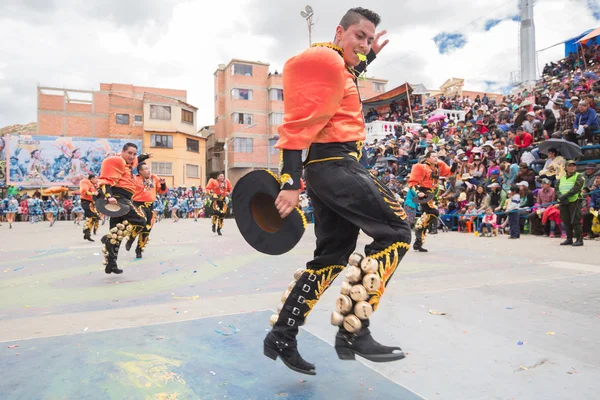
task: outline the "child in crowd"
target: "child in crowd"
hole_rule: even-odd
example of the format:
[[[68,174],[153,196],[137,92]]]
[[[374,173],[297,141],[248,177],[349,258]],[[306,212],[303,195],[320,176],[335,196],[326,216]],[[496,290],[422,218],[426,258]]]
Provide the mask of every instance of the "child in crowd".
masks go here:
[[[493,212],[492,207],[487,207],[485,211],[485,215],[482,221],[482,233],[481,237],[488,236],[486,237],[491,237],[494,231],[497,221],[497,216]]]
[[[507,202],[506,211],[508,218],[508,222],[510,229],[510,235],[509,239],[516,239],[520,238],[520,227],[519,223],[520,213],[518,212],[520,205],[521,198],[519,193],[520,191],[518,186],[514,185],[510,186],[509,201]]]

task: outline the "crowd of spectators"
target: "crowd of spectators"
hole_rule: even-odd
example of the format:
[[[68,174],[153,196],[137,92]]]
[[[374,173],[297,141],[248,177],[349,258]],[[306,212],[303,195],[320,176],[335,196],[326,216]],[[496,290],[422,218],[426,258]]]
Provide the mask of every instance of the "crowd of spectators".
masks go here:
[[[585,60],[579,54],[572,54],[560,61],[547,64],[543,70],[543,76],[532,90],[504,96],[499,101],[485,94],[473,98],[456,96],[425,100],[423,106],[418,96],[411,96],[410,111],[408,101],[399,103],[393,102],[387,108],[366,110],[367,122],[379,120],[399,123],[394,133],[363,146],[361,162],[402,201],[413,224],[419,213],[418,206],[413,200],[415,193],[406,187],[407,177],[413,164],[421,161],[427,151],[436,151],[440,159],[451,166],[457,164],[457,173],[441,180],[437,198],[441,212],[440,227],[463,231],[475,231],[484,237],[503,233],[508,224],[507,211],[518,210],[520,231],[552,237],[561,237],[561,222],[557,202],[556,182],[565,174],[566,159],[559,150],[553,149],[544,154],[540,153],[538,146],[547,139],[564,139],[580,147],[585,152],[600,154],[600,131],[597,114],[600,110],[600,48],[595,42],[584,47]],[[579,163],[585,178],[583,209],[584,236],[589,239],[600,236],[600,229],[596,215],[600,205],[600,179],[597,164],[592,160]],[[426,121],[428,114],[438,109],[461,111],[465,118],[449,119],[429,124],[416,119],[418,115]],[[415,121],[421,123],[421,128],[413,129]]]

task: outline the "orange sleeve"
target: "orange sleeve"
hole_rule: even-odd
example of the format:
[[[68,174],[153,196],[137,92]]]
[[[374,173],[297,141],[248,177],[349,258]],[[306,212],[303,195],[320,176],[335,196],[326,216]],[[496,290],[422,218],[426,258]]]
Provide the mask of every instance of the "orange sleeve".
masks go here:
[[[206,191],[210,193],[214,190],[216,185],[216,182],[212,177],[207,184],[206,187]]]
[[[80,194],[82,194],[87,193],[88,187],[88,182],[90,182],[86,179],[82,179],[79,184],[79,190]]]
[[[412,188],[412,187],[419,186],[421,185],[424,177],[424,173],[425,169],[424,169],[422,164],[415,164],[412,168],[408,182],[408,186]]]
[[[232,193],[233,187],[230,181],[227,178],[226,183],[227,194]]]
[[[451,172],[451,169],[444,161],[438,160],[438,168],[440,172],[440,176],[445,177],[449,176]]]
[[[318,133],[322,130],[334,115],[344,96],[345,80],[345,67],[343,59],[335,50],[325,47],[313,47],[287,61],[283,71],[284,111],[283,121],[278,130],[280,137],[275,147],[279,149],[292,150],[302,150],[309,147]]]
[[[115,186],[125,172],[126,166],[125,160],[120,156],[112,156],[107,158],[103,161],[101,166],[100,175],[98,179],[100,185]]]
[[[160,180],[156,175],[152,175],[152,176],[154,180],[156,189],[158,194],[163,194],[167,192],[168,190],[168,189],[165,182],[165,188],[166,189],[162,190]]]

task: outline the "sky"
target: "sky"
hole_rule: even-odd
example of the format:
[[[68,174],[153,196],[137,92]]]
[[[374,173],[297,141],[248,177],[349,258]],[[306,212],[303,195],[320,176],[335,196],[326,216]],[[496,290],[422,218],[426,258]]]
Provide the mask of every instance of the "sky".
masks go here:
[[[234,58],[271,63],[271,71],[281,71],[286,60],[308,47],[308,26],[300,13],[309,3],[316,14],[312,34],[313,42],[332,40],[336,25],[347,9],[360,5],[356,1],[336,0],[240,0],[216,1],[192,0],[93,0],[2,0],[3,10],[0,17],[0,57],[0,126],[36,122],[36,89],[37,85],[75,89],[98,90],[100,83],[121,83],[188,90],[188,102],[198,107],[198,128],[214,122],[214,73],[218,65]],[[378,30],[386,29],[390,42],[369,68],[368,75],[389,80],[387,90],[406,82],[423,83],[428,89],[436,89],[450,77],[466,78],[465,90],[498,91],[507,85],[511,71],[518,70],[518,0],[492,0],[483,1],[459,0],[395,1],[371,0],[365,6],[380,14],[382,21]],[[540,50],[600,25],[600,0],[537,0],[535,4],[536,48]],[[546,62],[559,59],[564,55],[562,45],[537,53],[540,72]]]

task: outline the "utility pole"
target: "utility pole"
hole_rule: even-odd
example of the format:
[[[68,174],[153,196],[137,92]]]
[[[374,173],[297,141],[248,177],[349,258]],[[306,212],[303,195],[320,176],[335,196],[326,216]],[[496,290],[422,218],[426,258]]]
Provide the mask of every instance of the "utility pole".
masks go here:
[[[314,14],[312,7],[309,5],[307,5],[304,10],[300,13],[302,17],[306,20],[308,28],[309,40],[309,48],[312,44],[312,28],[314,25],[312,18],[313,18]]]

